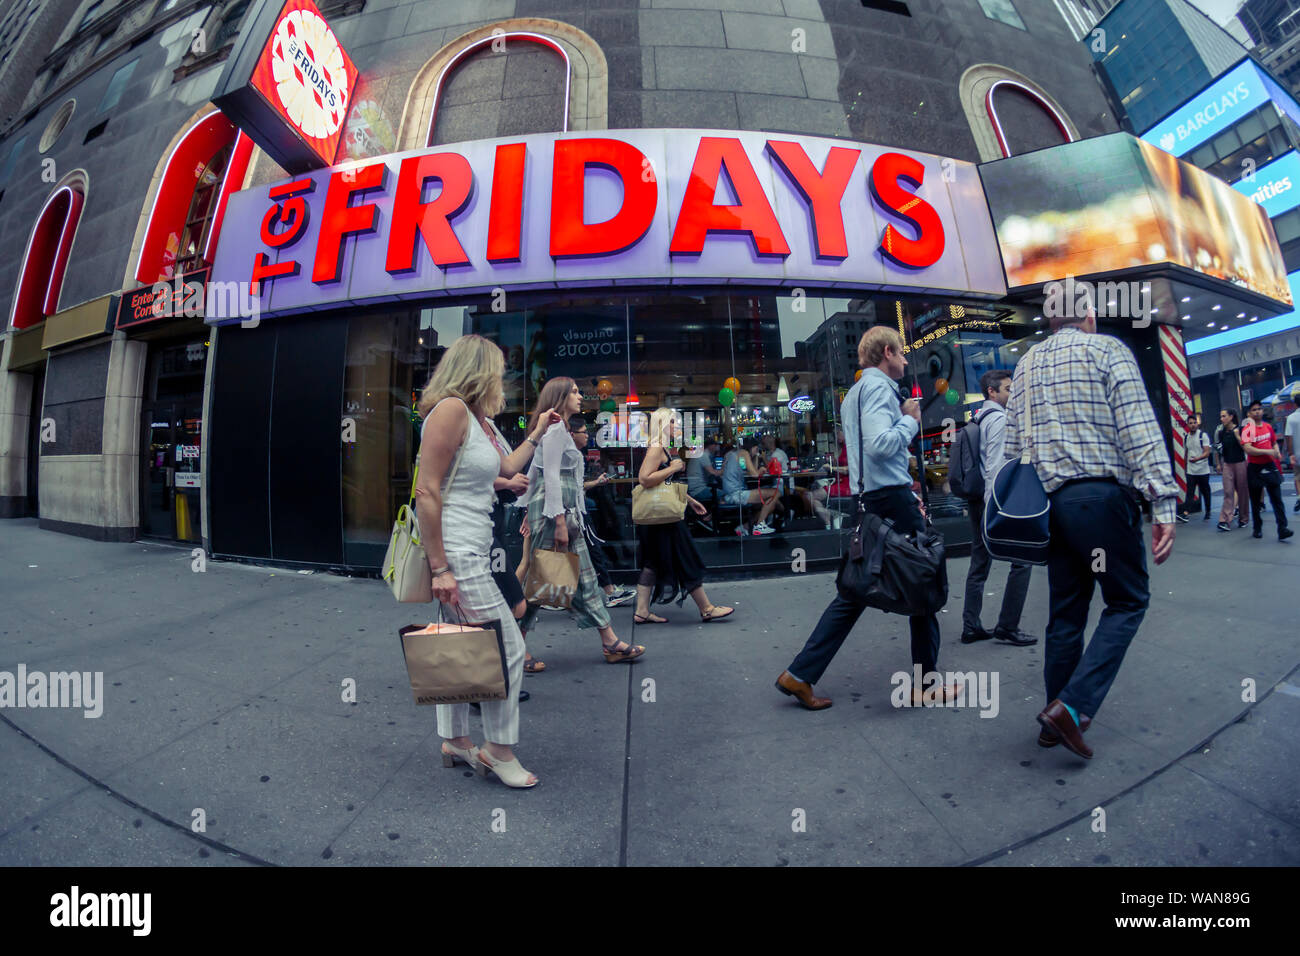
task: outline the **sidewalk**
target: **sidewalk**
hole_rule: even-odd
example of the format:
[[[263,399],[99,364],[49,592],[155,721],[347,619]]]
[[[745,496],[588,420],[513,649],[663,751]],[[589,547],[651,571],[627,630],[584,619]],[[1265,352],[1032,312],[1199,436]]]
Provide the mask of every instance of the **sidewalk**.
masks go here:
[[[619,633],[649,647],[634,666],[604,664],[595,633],[574,633],[565,615],[547,613],[528,645],[550,668],[527,679],[519,754],[543,784],[520,792],[440,766],[433,710],[413,705],[396,634],[399,625],[429,619],[428,607],[396,605],[379,582],[212,562],[195,574],[189,550],[149,543],[105,544],[38,530],[33,520],[0,522],[0,671],[103,670],[106,700],[98,720],[71,709],[0,709],[0,865],[328,864],[879,865],[1300,864],[1300,642],[1296,605],[1300,544],[1217,532],[1198,518],[1178,528],[1174,557],[1152,573],[1152,606],[1089,738],[1098,755],[1090,762],[1036,746],[1043,648],[958,643],[966,558],[950,561],[951,598],[943,616],[942,669],[996,671],[1000,689],[998,716],[984,719],[978,709],[900,710],[890,706],[891,673],[910,668],[906,620],[867,611],[817,690],[836,699],[830,711],[806,713],[772,687],[834,592],[832,574],[714,584],[709,596],[739,609],[732,621],[702,626],[692,607],[661,609],[673,622],[633,629],[630,606],[613,611]],[[1022,627],[1041,636],[1046,620],[1046,572],[1036,568]],[[1247,677],[1257,682],[1258,704],[1241,700]],[[346,678],[356,680],[357,703],[340,699]],[[1094,832],[1092,810],[1104,807],[1106,832]],[[992,624],[998,597],[986,597],[985,624]],[[207,830],[192,832],[199,809]]]

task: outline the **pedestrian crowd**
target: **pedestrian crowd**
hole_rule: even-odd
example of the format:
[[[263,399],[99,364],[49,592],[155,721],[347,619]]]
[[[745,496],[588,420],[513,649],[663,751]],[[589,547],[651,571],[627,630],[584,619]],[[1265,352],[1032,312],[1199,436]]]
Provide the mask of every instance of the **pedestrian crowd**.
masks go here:
[[[1251,404],[1245,425],[1227,408],[1212,440],[1191,417],[1184,442],[1188,495],[1184,506],[1154,411],[1131,349],[1099,331],[1091,311],[1083,318],[1061,317],[1013,371],[991,370],[980,381],[983,403],[951,448],[950,473],[952,492],[966,498],[973,537],[959,640],[1029,646],[1039,639],[1019,629],[1033,564],[1012,559],[995,626],[986,631],[982,618],[983,596],[993,562],[1005,549],[985,529],[1006,511],[1011,465],[1029,465],[1047,505],[1042,516],[1049,597],[1044,669],[1046,707],[1038,714],[1038,744],[1092,757],[1085,733],[1101,708],[1149,605],[1148,550],[1144,543],[1143,510],[1151,512],[1150,559],[1159,565],[1172,554],[1176,526],[1196,510],[1211,518],[1211,468],[1224,477],[1219,531],[1253,518],[1253,537],[1262,537],[1263,498],[1267,494],[1281,541],[1292,536],[1280,492],[1283,454],[1295,470],[1300,449],[1300,410],[1289,417],[1281,439],[1263,419],[1260,403]],[[636,625],[668,623],[651,605],[692,599],[704,623],[727,620],[736,609],[713,603],[705,589],[706,570],[686,525],[687,517],[708,521],[717,506],[753,506],[752,534],[765,534],[782,505],[780,488],[751,487],[744,479],[787,473],[791,456],[770,437],[724,450],[711,437],[698,457],[680,458],[681,425],[670,408],[651,415],[632,502],[640,570],[634,592],[612,583],[601,542],[588,520],[588,495],[610,479],[585,472],[587,433],[580,388],[572,378],[554,377],[541,388],[523,444],[514,450],[491,420],[503,409],[503,353],[489,339],[467,334],[448,347],[421,396],[422,434],[414,507],[437,601],[470,621],[500,621],[508,695],[480,702],[484,743],[472,743],[468,704],[438,704],[437,721],[445,765],[462,762],[515,788],[539,782],[517,759],[522,674],[546,670],[524,647],[543,602],[523,592],[529,568],[556,552],[576,558],[578,574],[567,609],[577,627],[597,630],[606,663],[640,660],[647,648],[619,638],[608,609],[634,600]],[[908,362],[899,332],[883,326],[868,329],[857,346],[862,375],[842,400],[839,468],[798,496],[805,511],[838,528],[825,503],[831,493],[856,497],[858,535],[869,521],[918,542],[929,524],[908,466],[921,421],[919,404],[898,389]],[[787,668],[776,678],[776,688],[811,711],[827,709],[833,701],[813,691],[870,600],[842,585]],[[912,704],[954,703],[963,688],[944,684],[938,670],[941,637],[937,613],[908,612],[912,666],[927,686],[912,686]],[[493,569],[507,503],[523,509],[524,557],[516,570]],[[1084,641],[1090,606],[1098,588],[1104,608],[1090,640]]]

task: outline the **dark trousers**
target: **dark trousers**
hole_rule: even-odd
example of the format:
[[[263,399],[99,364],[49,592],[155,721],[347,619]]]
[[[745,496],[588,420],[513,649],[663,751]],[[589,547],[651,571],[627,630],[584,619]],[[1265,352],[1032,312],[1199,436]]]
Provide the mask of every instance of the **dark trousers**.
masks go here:
[[[804,646],[788,669],[789,673],[798,680],[814,684],[818,682],[867,605],[846,599],[837,593]],[[896,486],[866,493],[861,499],[867,511],[893,521],[896,530],[903,532],[924,530],[924,522],[910,487]],[[912,662],[921,666],[922,675],[937,669],[937,657],[940,645],[940,633],[937,615],[909,617]]]
[[[1049,618],[1046,632],[1044,671],[1047,703],[1058,698],[1082,713],[1095,718],[1143,618],[1150,599],[1140,509],[1134,500],[1114,481],[1084,481],[1067,484],[1050,495]],[[1105,606],[1091,640],[1084,649],[1084,633],[1095,585],[1100,585]]]
[[[984,590],[992,562],[983,538],[982,529],[984,502],[981,497],[968,501],[972,533],[971,561],[967,579],[963,612],[963,630],[972,631],[982,628],[981,617]],[[1027,594],[1032,566],[1020,563],[1011,563],[998,621],[996,627],[1003,631],[1017,631]]]
[[[1282,498],[1280,480],[1275,483],[1266,483],[1262,475],[1267,470],[1277,473],[1280,479],[1280,470],[1277,464],[1264,464],[1247,463],[1247,479],[1251,504],[1253,530],[1257,532],[1262,531],[1263,518],[1262,513],[1262,496],[1266,490],[1275,516],[1278,531],[1287,528],[1288,524]]]
[[[1211,514],[1211,502],[1212,494],[1209,475],[1195,475],[1187,474],[1188,493],[1186,502],[1180,503],[1178,507],[1179,512],[1185,515],[1197,504],[1201,504],[1207,519]],[[1199,507],[1194,510],[1201,510]]]

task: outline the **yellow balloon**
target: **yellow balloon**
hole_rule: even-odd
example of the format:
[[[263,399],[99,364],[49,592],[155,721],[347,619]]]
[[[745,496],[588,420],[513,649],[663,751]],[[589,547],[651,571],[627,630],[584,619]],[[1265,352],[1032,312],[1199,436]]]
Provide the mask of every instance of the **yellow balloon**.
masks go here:
[[[858,369],[855,373],[854,380],[857,381],[862,377],[863,371],[862,369]]]

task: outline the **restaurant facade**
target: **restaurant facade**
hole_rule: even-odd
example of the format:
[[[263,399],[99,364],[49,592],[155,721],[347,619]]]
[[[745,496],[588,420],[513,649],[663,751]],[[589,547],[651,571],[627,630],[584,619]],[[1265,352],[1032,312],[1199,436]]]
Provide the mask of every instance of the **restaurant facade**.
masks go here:
[[[589,465],[612,480],[589,496],[592,523],[617,571],[638,568],[629,499],[650,411],[678,409],[690,440],[688,470],[711,514],[690,527],[709,567],[781,572],[826,566],[838,557],[853,503],[840,480],[839,402],[857,375],[856,341],[875,324],[898,329],[910,353],[902,394],[920,398],[924,424],[912,467],[933,518],[957,549],[970,537],[962,502],[946,492],[946,456],[957,426],[979,407],[979,375],[1013,365],[1046,331],[1053,309],[1093,303],[1105,328],[1134,348],[1177,463],[1178,413],[1188,394],[1179,302],[1209,296],[1274,315],[1293,308],[1275,235],[1258,206],[1217,179],[1115,129],[1080,48],[1051,12],[1024,3],[1016,24],[952,5],[913,5],[909,15],[829,3],[773,3],[771,11],[520,8],[475,23],[468,4],[416,4],[335,14],[295,1],[250,4],[199,105],[178,123],[141,192],[125,281],[89,270],[126,239],[95,206],[95,155],[44,192],[21,231],[6,219],[4,237],[23,234],[0,385],[0,500],[9,515],[34,514],[50,529],[121,541],[146,536],[191,543],[218,557],[368,573],[378,568],[397,509],[409,495],[420,428],[413,404],[441,354],[461,334],[483,334],[500,345],[507,368],[501,430],[516,442],[543,382],[561,374],[579,382],[590,427]],[[752,535],[756,507],[724,505],[709,473],[732,447],[783,463],[784,474],[749,478],[781,499],[772,534]],[[517,514],[502,528],[510,562],[520,547]],[[909,72],[868,53],[909,48]]]

